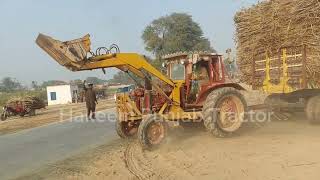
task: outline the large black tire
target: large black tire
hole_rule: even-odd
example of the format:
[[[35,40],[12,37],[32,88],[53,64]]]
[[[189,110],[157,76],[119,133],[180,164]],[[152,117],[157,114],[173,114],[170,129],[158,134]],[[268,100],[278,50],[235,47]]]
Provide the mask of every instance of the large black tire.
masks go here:
[[[243,122],[245,114],[247,111],[247,104],[245,99],[243,95],[237,90],[233,88],[229,87],[225,87],[213,91],[208,95],[203,108],[203,113],[202,111],[203,116],[204,124],[207,130],[215,136],[220,138],[224,137],[228,137],[238,130],[239,130]],[[233,107],[237,109],[235,114],[233,109],[233,114],[236,119],[234,121],[230,120],[226,123],[234,123],[229,127],[223,127],[222,119],[226,119],[226,118],[230,119],[228,116],[230,112],[220,107],[227,102],[232,103]]]
[[[305,112],[308,119],[311,124],[320,124],[320,96],[315,96],[308,99],[305,109]]]
[[[117,121],[116,124],[116,131],[119,136],[120,137],[124,139],[127,139],[135,137],[137,133],[138,132],[134,129],[132,128],[138,128],[139,124],[138,122],[135,122],[136,125],[134,127],[130,127],[129,124],[131,122],[123,122]]]
[[[144,119],[140,124],[138,130],[138,138],[139,142],[143,149],[149,149],[149,150],[157,147],[165,141],[168,133],[168,125],[166,121],[158,115],[154,114],[153,114]]]

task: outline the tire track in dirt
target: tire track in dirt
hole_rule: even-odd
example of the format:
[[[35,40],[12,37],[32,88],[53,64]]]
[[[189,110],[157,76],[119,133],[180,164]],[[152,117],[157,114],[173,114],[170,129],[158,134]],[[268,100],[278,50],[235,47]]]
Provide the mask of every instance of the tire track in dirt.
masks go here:
[[[126,165],[126,167],[130,172],[130,173],[134,175],[137,179],[142,180],[153,178],[155,178],[160,179],[159,175],[156,175],[156,173],[153,169],[151,163],[151,162],[144,154],[140,146],[135,142],[128,142],[127,146],[124,152],[124,161]]]

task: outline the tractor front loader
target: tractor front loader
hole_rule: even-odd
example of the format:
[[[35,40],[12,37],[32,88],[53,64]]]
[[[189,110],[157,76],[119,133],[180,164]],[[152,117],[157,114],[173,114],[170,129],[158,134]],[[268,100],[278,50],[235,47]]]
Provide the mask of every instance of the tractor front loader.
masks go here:
[[[119,48],[114,44],[110,48],[102,47],[98,48],[95,52],[91,52],[89,35],[79,39],[63,42],[55,40],[50,37],[40,34],[35,42],[54,59],[61,65],[72,71],[82,71],[100,69],[105,73],[105,68],[115,67],[129,74],[142,79],[142,83],[129,93],[124,93],[116,96],[118,119],[116,126],[116,130],[120,137],[127,138],[137,136],[140,143],[144,148],[151,148],[159,145],[165,140],[168,130],[168,121],[174,121],[185,127],[202,123],[210,133],[218,137],[230,136],[240,128],[244,119],[244,115],[247,110],[247,104],[243,96],[240,91],[245,89],[238,84],[226,82],[225,71],[222,56],[218,54],[205,52],[185,53],[180,53],[168,55],[162,58],[166,61],[163,65],[167,71],[166,75],[162,73],[150,64],[144,56],[134,53],[120,53]]]

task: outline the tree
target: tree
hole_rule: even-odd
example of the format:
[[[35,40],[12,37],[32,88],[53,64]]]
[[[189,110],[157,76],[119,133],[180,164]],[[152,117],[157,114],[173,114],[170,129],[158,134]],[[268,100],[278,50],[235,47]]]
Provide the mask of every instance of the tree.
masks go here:
[[[71,80],[70,83],[71,84],[79,86],[83,86],[83,81],[80,79],[74,79],[76,80]]]
[[[1,82],[1,88],[0,86],[1,91],[9,92],[12,91],[19,90],[23,88],[20,82],[17,81],[17,80],[10,77],[6,77],[2,79]]]
[[[32,89],[35,90],[39,89],[38,83],[36,81],[32,81],[31,86]]]
[[[109,80],[109,83],[113,83],[128,84],[133,84],[134,82],[130,76],[127,73],[120,71],[116,74],[115,74],[111,80]]]
[[[177,52],[182,51],[209,51],[216,52],[211,46],[209,40],[203,36],[203,32],[199,24],[193,21],[192,16],[184,13],[174,13],[168,16],[161,17],[151,22],[151,24],[146,27],[142,35],[146,50],[153,53],[155,55],[155,59],[147,58],[149,63],[161,71],[161,56],[168,54]],[[128,80],[128,76],[122,72],[118,72],[110,82],[117,82],[126,84],[133,82]]]
[[[161,59],[161,56],[167,54],[182,51],[215,51],[210,45],[209,40],[203,36],[203,32],[198,23],[194,22],[191,16],[187,14],[183,13],[174,13],[170,15],[162,17],[153,21],[151,24],[146,27],[142,35],[142,39],[143,39],[146,46],[145,49],[153,53],[156,57],[156,59]]]
[[[41,87],[46,88],[48,86],[64,85],[65,85],[69,84],[68,83],[64,81],[56,80],[50,80],[48,81],[44,81],[41,86]]]
[[[88,83],[99,84],[103,84],[107,81],[98,78],[96,77],[87,77],[86,80]]]

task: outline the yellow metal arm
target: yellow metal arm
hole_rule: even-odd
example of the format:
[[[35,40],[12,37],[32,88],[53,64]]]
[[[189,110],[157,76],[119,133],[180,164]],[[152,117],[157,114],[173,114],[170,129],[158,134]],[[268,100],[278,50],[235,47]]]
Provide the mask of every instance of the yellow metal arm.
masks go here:
[[[52,38],[43,34],[39,34],[35,42],[56,61],[61,65],[72,71],[81,71],[114,67],[119,69],[125,71],[131,72],[142,78],[147,79],[152,81],[149,76],[149,75],[153,76],[157,78],[161,81],[171,86],[173,90],[169,96],[154,82],[149,83],[159,92],[166,98],[167,102],[165,106],[171,107],[170,111],[176,111],[183,112],[180,106],[180,88],[184,83],[183,81],[179,82],[173,81],[150,64],[147,61],[145,57],[135,53],[116,53],[110,54],[108,49],[107,54],[100,55],[99,50],[97,54],[91,53],[93,57],[88,58],[87,55],[90,51],[90,39],[88,34],[82,38],[77,39],[63,42]],[[162,107],[162,111],[166,110]]]
[[[95,57],[91,58],[89,62],[84,64],[79,70],[81,71],[86,70],[115,67],[120,69],[121,70],[127,70],[139,76],[139,77],[143,77],[145,76],[142,72],[142,70],[144,70],[157,78],[173,87],[174,85],[173,81],[159,71],[146,61],[146,59],[142,56],[138,54],[134,53],[119,53],[115,54],[109,54]]]
[[[156,77],[160,80],[174,87],[173,81],[159,71],[147,62],[145,58],[139,54],[133,53],[123,53],[107,54],[95,56],[87,59],[87,55],[90,51],[90,47],[91,43],[88,35],[78,39],[63,42],[52,38],[43,34],[39,34],[37,38],[36,43],[45,51],[56,61],[61,65],[67,68],[72,71],[80,71],[96,69],[115,67],[123,71],[129,71],[135,74],[140,77],[145,78],[145,72]]]
[[[150,64],[148,63],[144,57],[138,54],[134,53],[118,53],[116,54],[108,54],[94,57],[89,59],[89,62],[85,63],[79,70],[79,71],[96,69],[105,68],[115,67],[123,71],[129,71],[133,73],[142,78],[147,78],[143,71],[145,71],[152,75],[156,77],[160,80],[166,83],[172,87],[176,87],[173,81],[166,76],[164,75],[155,68]],[[171,104],[172,102],[171,98],[167,96],[165,92],[155,84],[156,83],[151,82],[151,85],[156,89],[162,94],[163,94],[169,103]],[[179,100],[176,101],[179,105]]]

